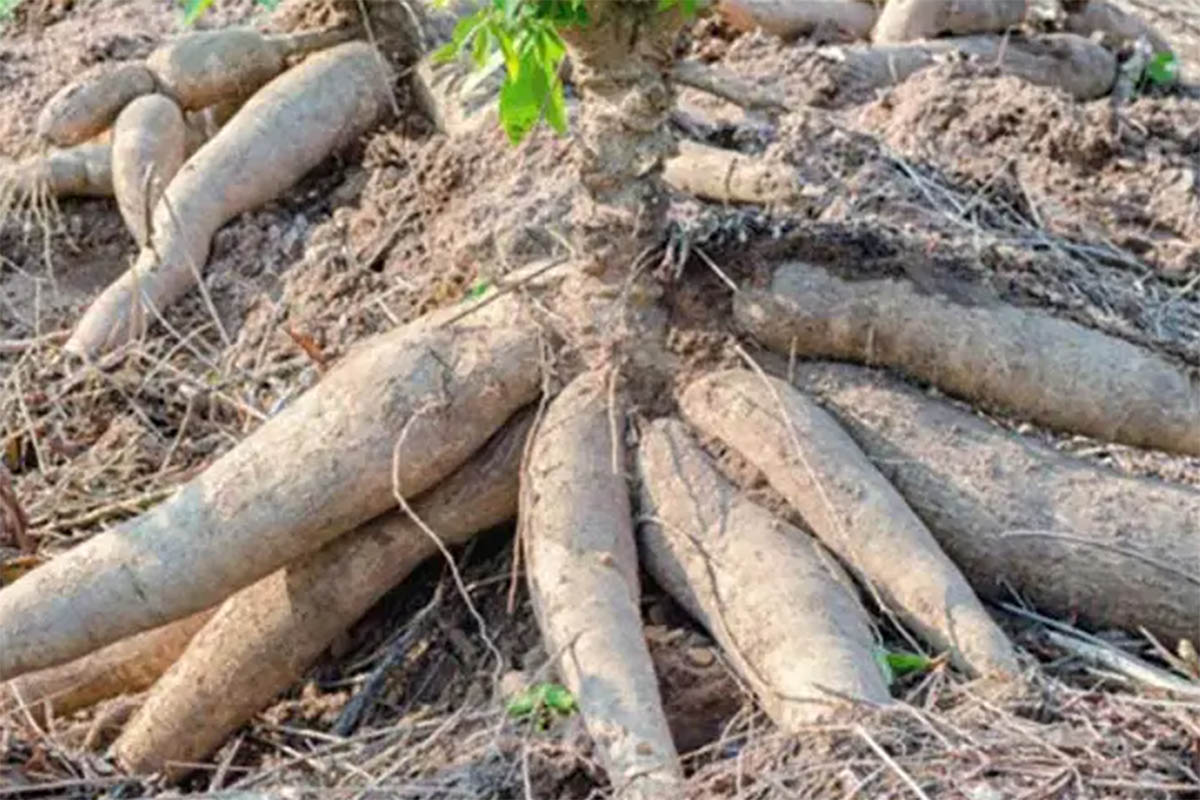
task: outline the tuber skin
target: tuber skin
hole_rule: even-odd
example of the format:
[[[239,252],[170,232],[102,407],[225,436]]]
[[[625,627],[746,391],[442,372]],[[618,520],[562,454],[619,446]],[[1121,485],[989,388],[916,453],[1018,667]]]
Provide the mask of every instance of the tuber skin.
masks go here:
[[[742,369],[712,373],[688,385],[679,399],[684,416],[697,430],[726,442],[759,469],[829,549],[921,638],[949,655],[951,662],[968,674],[1007,683],[1020,673],[1013,646],[989,615],[953,562],[943,553],[928,529],[835,420],[813,401],[782,381]]]
[[[340,632],[346,630],[387,592],[438,549],[433,539],[401,509],[383,514],[229,598],[157,684],[112,749],[119,762],[130,774],[183,773],[168,764],[194,764],[208,757],[233,732],[299,679]],[[516,514],[520,461],[534,415],[526,409],[518,413],[461,468],[411,503],[414,513],[450,547],[464,542],[477,532],[505,522]]]
[[[605,374],[591,371],[571,381],[549,406],[534,435],[522,480],[520,511],[528,583],[535,613],[549,653],[554,654],[564,685],[575,695],[585,724],[619,798],[650,799],[681,796],[678,757],[664,713],[653,666],[643,632],[639,606],[640,588],[622,439],[613,440]],[[623,419],[619,397],[611,413]]]
[[[76,660],[27,674],[0,686],[0,717],[25,706],[39,724],[46,724],[48,707],[51,716],[62,716],[123,694],[136,694],[149,688],[185,650],[189,641],[213,614],[208,610],[119,641]]]
[[[1104,0],[1091,0],[1076,10],[1067,10],[1065,26],[1068,31],[1086,37],[1101,32],[1106,46],[1115,49],[1143,38],[1147,40],[1153,53],[1172,52],[1172,47],[1163,35],[1139,17],[1124,11]]]
[[[182,165],[186,154],[188,133],[183,113],[174,101],[162,94],[150,94],[138,98],[125,107],[118,117],[113,132],[112,151],[113,190],[121,216],[140,247],[148,245],[150,216],[163,192]]]
[[[1200,640],[1200,490],[1153,479],[1129,477],[1064,454],[1030,437],[1017,435],[945,401],[936,399],[882,370],[833,363],[809,362],[792,365],[793,383],[821,400],[928,526],[944,550],[962,570],[982,597],[1010,601],[1014,591],[1043,613],[1059,618],[1077,618],[1082,626],[1096,630],[1145,628],[1171,648],[1180,639]]]
[[[755,693],[765,711],[784,732],[795,733],[858,702],[878,707],[892,703],[888,686],[874,656],[875,640],[856,588],[830,555],[807,533],[788,524],[746,498],[716,470],[681,421],[666,419],[656,421],[642,432],[639,454],[642,523],[639,533],[643,563],[657,582],[710,631]]]
[[[117,640],[205,609],[395,505],[394,486],[405,498],[427,490],[467,460],[516,410],[532,401],[540,391],[538,333],[517,304],[502,298],[449,325],[429,316],[361,343],[316,384],[153,510],[90,539],[0,589],[0,680],[74,659]],[[403,455],[393,482],[393,453],[402,434]]]
[[[100,140],[62,149],[52,149],[44,154],[33,156],[16,163],[0,165],[0,209],[5,209],[16,202],[41,197],[109,197],[113,195],[111,145],[106,141]]]
[[[194,32],[182,35],[155,49],[146,59],[146,66],[154,78],[159,91],[171,97],[187,112],[229,101],[243,101],[286,70],[289,58],[339,45],[359,34],[353,27],[296,34],[266,35],[252,28],[228,28],[219,30]]]
[[[719,0],[716,6],[716,13],[733,28],[747,32],[759,29],[787,41],[825,29],[835,29],[851,39],[867,39],[877,20],[877,8],[868,0]]]
[[[964,35],[1003,32],[1022,23],[1025,17],[1027,0],[886,0],[870,37],[876,43],[894,43],[933,38],[944,35]]]
[[[159,313],[192,288],[207,259],[213,234],[231,218],[276,198],[327,157],[364,133],[389,107],[391,76],[375,49],[364,42],[350,42],[316,54],[262,88],[226,124],[187,161],[166,190],[152,215],[152,246],[143,248],[134,266],[93,301],[63,348],[70,354],[92,358],[141,336],[149,322],[151,305]]]
[[[678,153],[665,162],[662,175],[663,181],[676,190],[706,199],[722,202],[767,204],[784,203],[797,198],[799,194],[798,179],[787,164],[766,164],[763,160],[734,151],[681,139],[678,146]]]
[[[1101,440],[1200,456],[1200,384],[1177,366],[1135,345],[1070,322],[1010,306],[964,306],[940,296],[921,294],[906,280],[845,281],[809,264],[791,263],[777,267],[769,290],[746,289],[734,298],[734,316],[740,328],[781,354],[891,367],[912,378],[930,382],[947,393],[1000,413],[1012,414],[1056,430],[1084,434]]]
[[[35,123],[35,132],[44,142],[60,147],[69,147],[80,144],[96,136],[111,126],[123,108],[136,98],[155,91],[154,75],[142,63],[125,63],[116,67],[85,76],[65,86],[52,96],[40,112]]]

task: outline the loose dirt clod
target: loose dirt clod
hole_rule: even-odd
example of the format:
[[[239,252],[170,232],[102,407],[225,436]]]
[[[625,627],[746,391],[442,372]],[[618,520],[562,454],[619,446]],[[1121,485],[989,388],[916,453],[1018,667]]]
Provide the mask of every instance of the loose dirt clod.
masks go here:
[[[1146,629],[1170,644],[1184,638],[1199,642],[1200,550],[1200,491],[1156,480],[1126,477],[1057,452],[1027,437],[1016,436],[944,401],[933,399],[883,372],[849,365],[802,363],[792,368],[796,385],[822,399],[921,519],[982,596],[1011,601],[1014,589],[1044,614],[1079,620],[1094,629]]]
[[[725,441],[765,474],[768,481],[801,515],[816,534],[882,602],[927,641],[949,654],[954,663],[970,673],[990,678],[1014,679],[1020,671],[1009,640],[990,617],[952,561],[946,557],[926,527],[828,412],[780,380],[738,369],[707,375],[688,386],[679,399],[685,418],[699,430]]]
[[[658,420],[642,433],[639,457],[642,502],[639,538],[645,566],[658,583],[711,632],[751,686],[768,714],[783,731],[794,733],[856,701],[882,705],[891,702],[887,684],[875,660],[873,636],[856,588],[834,560],[809,534],[786,523],[744,497],[716,471],[681,421]]]
[[[393,487],[406,497],[430,488],[469,458],[518,408],[530,402],[540,389],[536,331],[522,324],[520,310],[502,299],[457,323],[440,329],[427,318],[364,342],[325,375],[320,383],[277,414],[166,501],[140,517],[93,538],[0,590],[0,679],[67,661],[127,636],[204,609],[394,505]],[[402,439],[395,484],[391,468],[398,437]]]
[[[628,490],[623,473],[625,462],[619,400],[611,407],[605,374],[591,371],[574,380],[550,404],[536,431],[523,477],[520,512],[530,594],[548,652],[555,658],[565,685],[575,695],[589,733],[619,798],[656,798],[677,796],[681,779],[677,755],[665,717],[643,630],[638,604],[640,592]]]
[[[157,684],[112,749],[122,766],[133,775],[161,772],[173,764],[195,764],[207,757],[235,730],[297,681],[338,634],[358,620],[375,602],[438,549],[437,541],[401,509],[377,517],[297,562],[240,591],[226,601]],[[505,522],[516,514],[520,461],[533,416],[525,411],[508,422],[471,460],[411,504],[415,516],[448,546],[461,543],[479,531]]]
[[[1070,322],[1005,305],[967,307],[940,296],[921,294],[905,280],[845,281],[809,264],[791,263],[777,268],[769,291],[748,290],[735,297],[735,317],[742,328],[779,353],[893,367],[914,378],[930,382],[950,394],[1063,431],[1076,432],[1107,441],[1200,455],[1200,389],[1181,369],[1141,348]]]
[[[153,215],[153,245],[143,249],[132,269],[111,285],[88,308],[64,349],[73,354],[89,358],[141,336],[153,312],[159,313],[193,287],[208,258],[213,234],[234,216],[268,202],[286,190],[329,155],[354,141],[382,116],[388,106],[390,86],[389,70],[371,45],[353,41],[318,53],[258,91],[218,133],[190,158],[169,185]]]

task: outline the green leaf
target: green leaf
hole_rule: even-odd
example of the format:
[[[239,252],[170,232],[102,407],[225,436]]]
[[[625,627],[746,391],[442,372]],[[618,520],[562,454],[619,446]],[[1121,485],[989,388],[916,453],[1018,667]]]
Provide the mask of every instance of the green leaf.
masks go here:
[[[478,281],[469,289],[464,298],[464,302],[476,300],[483,296],[491,286],[490,280],[482,279]]]
[[[184,24],[189,26],[195,23],[197,19],[205,13],[212,4],[213,0],[185,0],[184,5]]]
[[[574,713],[577,709],[576,699],[566,688],[558,684],[550,683],[539,683],[519,692],[510,699],[506,708],[508,715],[517,718],[528,717],[540,708],[566,716]]]
[[[920,654],[895,651],[889,651],[883,648],[876,648],[874,653],[876,661],[884,675],[886,681],[890,686],[899,677],[916,672],[924,672],[930,669],[934,663],[932,659]]]
[[[550,90],[545,107],[545,115],[547,123],[560,135],[566,135],[568,128],[568,124],[563,85],[561,81],[555,80]]]
[[[511,142],[515,145],[520,143],[536,125],[542,116],[543,103],[547,100],[550,88],[544,70],[528,59],[522,58],[519,73],[515,79],[510,75],[505,81],[500,93],[500,116],[502,125]]]
[[[1178,81],[1180,73],[1180,64],[1175,54],[1169,51],[1164,51],[1155,54],[1148,63],[1145,72],[1147,79],[1154,84],[1160,86],[1170,86]]]

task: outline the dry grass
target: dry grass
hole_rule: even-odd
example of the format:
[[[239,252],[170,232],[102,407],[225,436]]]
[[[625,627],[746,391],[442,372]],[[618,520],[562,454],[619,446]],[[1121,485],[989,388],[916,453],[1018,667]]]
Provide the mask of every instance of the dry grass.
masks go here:
[[[371,268],[384,257],[368,246],[348,261],[341,241],[312,234],[304,268],[316,275],[359,275],[336,312],[338,335],[325,347],[262,303],[257,321],[224,346],[217,322],[197,297],[172,308],[169,327],[92,370],[62,363],[52,331],[72,320],[48,315],[0,340],[0,451],[17,476],[16,488],[43,560],[139,512],[219,456],[319,376],[323,359],[336,356],[344,336],[388,327],[459,296],[475,272],[461,264],[378,278]],[[688,756],[689,797],[710,798],[1184,798],[1200,796],[1200,702],[1177,701],[1081,662],[1048,642],[1036,623],[1005,618],[1030,657],[1029,693],[1004,702],[986,699],[942,669],[903,685],[907,707],[885,712],[870,709],[795,737],[780,737],[750,704],[727,721],[721,738]],[[604,797],[603,780],[576,719],[540,731],[508,718],[490,691],[494,659],[477,640],[477,624],[438,560],[398,587],[292,692],[239,733],[185,788],[236,797],[321,798]],[[1014,296],[1200,366],[1200,278],[1166,281],[1111,241],[1072,240],[1045,229],[1035,207],[862,140],[853,157],[872,159],[890,181],[879,189],[887,202],[903,202],[917,225],[946,233],[960,253],[998,253],[1025,268],[1009,272]],[[81,746],[105,721],[104,710],[38,726],[20,713],[0,719],[0,797],[169,796],[161,784],[121,777],[104,757]],[[546,674],[523,582],[511,562],[511,532],[500,531],[457,553],[465,588],[506,661],[532,676]],[[437,249],[425,224],[442,210],[413,173],[393,178],[419,161],[413,144],[386,154],[370,180],[395,186],[348,224],[370,227],[383,250],[402,240],[427,258]],[[898,253],[918,252],[919,244],[863,223],[881,198],[859,196],[847,205],[842,219],[814,226],[801,215],[776,214],[755,234],[789,228],[846,240],[852,250],[883,239]],[[1200,462],[1063,439],[1059,446],[1131,471],[1200,483]],[[1190,14],[1200,44],[1200,14],[1179,0],[1159,16]],[[836,180],[848,161],[830,154],[822,167]],[[1119,641],[1145,660],[1157,660],[1143,642]],[[17,551],[0,543],[0,564],[16,564]],[[716,241],[699,241],[730,274]],[[512,579],[517,579],[517,604],[509,614],[508,599]],[[960,268],[974,271],[983,260],[962,256]],[[744,228],[714,225],[734,240]],[[49,276],[39,283],[48,296],[57,290]]]

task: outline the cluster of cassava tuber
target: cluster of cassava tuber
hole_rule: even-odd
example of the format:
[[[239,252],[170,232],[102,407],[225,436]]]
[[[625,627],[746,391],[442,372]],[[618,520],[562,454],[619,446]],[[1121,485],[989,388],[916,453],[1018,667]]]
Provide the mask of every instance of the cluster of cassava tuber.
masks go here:
[[[297,681],[337,636],[426,558],[514,516],[532,608],[561,679],[571,691],[619,797],[678,797],[682,772],[642,627],[640,567],[717,641],[769,717],[787,732],[857,707],[896,703],[876,658],[883,640],[870,615],[878,611],[985,691],[1020,689],[1024,659],[984,605],[1015,590],[1046,614],[1077,615],[1084,626],[1144,628],[1167,643],[1199,639],[1200,491],[1085,464],[916,390],[902,379],[930,384],[954,399],[1053,429],[1136,446],[1200,456],[1200,386],[1178,365],[1088,328],[999,304],[967,306],[894,280],[849,280],[805,262],[777,265],[766,287],[733,286],[733,333],[766,348],[742,367],[690,378],[652,420],[641,415],[637,369],[672,369],[654,343],[656,312],[623,304],[638,273],[629,266],[569,263],[526,266],[464,305],[442,309],[358,344],[315,385],[154,508],[35,568],[0,593],[0,711],[43,721],[121,693],[147,692],[111,750],[125,771],[180,776]],[[270,58],[246,60],[260,85],[190,158],[186,110],[226,99],[207,72],[166,85],[172,58],[152,57],[128,88],[87,85],[113,127],[108,180],[134,180],[150,198],[121,208],[146,248],[130,275],[104,292],[71,338],[79,352],[100,351],[144,330],[141,298],[163,306],[197,280],[213,232],[235,214],[275,196],[382,114],[391,80],[371,45],[336,43],[281,73]],[[798,189],[736,154],[687,143],[635,179],[722,201],[788,204]],[[873,26],[907,9],[888,29],[987,36],[957,1],[954,14],[893,0]],[[575,331],[636,331],[631,347],[580,347],[594,362],[546,358],[565,336],[556,321],[573,314],[584,321]],[[712,445],[726,447],[762,474],[788,515],[753,500],[726,473]],[[461,136],[473,115],[447,108],[430,116]],[[857,6],[857,1],[789,4],[739,1],[738,9]],[[1011,25],[1012,3],[987,3],[990,25]],[[230,177],[245,162],[262,170],[248,189]],[[674,71],[694,83],[730,86],[724,77]],[[448,102],[431,78],[419,103]]]
[[[864,88],[883,88],[899,82],[957,52],[1037,84],[1060,88],[1079,99],[1093,99],[1111,93],[1118,78],[1117,55],[1143,42],[1152,54],[1170,50],[1169,42],[1150,25],[1104,0],[1063,3],[1049,19],[1029,18],[1033,4],[1023,0],[811,0],[717,0],[716,11],[733,28],[745,31],[759,30],[788,40],[804,35],[844,44],[824,53],[839,63],[840,81]],[[1056,32],[1042,33],[1048,25]]]

